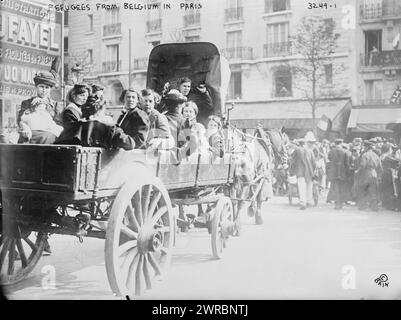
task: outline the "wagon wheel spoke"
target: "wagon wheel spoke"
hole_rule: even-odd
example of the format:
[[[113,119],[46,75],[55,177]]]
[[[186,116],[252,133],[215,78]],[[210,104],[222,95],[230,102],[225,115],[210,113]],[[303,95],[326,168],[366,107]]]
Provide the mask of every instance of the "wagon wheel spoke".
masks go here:
[[[149,211],[149,216],[152,216],[155,210],[158,203],[161,198],[162,195],[160,191],[155,191],[155,192],[149,206],[148,213]]]
[[[4,240],[4,242],[0,255],[0,272],[1,270],[7,253],[9,246],[11,240],[6,237]]]
[[[148,251],[147,257],[148,255],[148,260],[150,264],[154,270],[156,275],[162,275],[161,269],[160,266],[154,257],[153,253],[149,252]]]
[[[138,233],[132,230],[125,225],[122,225],[121,228],[121,233],[130,238],[130,239],[134,238],[132,239],[137,239],[138,237]]]
[[[147,290],[153,289],[152,288],[151,279],[149,270],[148,265],[149,264],[147,260],[146,255],[144,255],[143,258],[143,269],[145,280]]]
[[[149,204],[151,196],[152,190],[152,185],[146,185],[145,187],[144,185],[144,190],[142,200],[143,219],[144,223],[147,221],[148,217],[148,212]]]
[[[24,268],[26,267],[28,263],[24,249],[22,243],[21,239],[18,238],[16,241],[17,248],[21,259],[22,267]]]
[[[151,223],[151,225],[155,225],[159,220],[167,211],[167,206],[163,206],[159,208],[156,212],[152,218]]]
[[[135,276],[135,295],[140,296],[143,291],[144,287],[142,285],[142,278],[141,274],[142,269],[143,255],[140,255],[138,264],[136,269]]]
[[[124,259],[123,262],[120,267],[121,273],[123,276],[126,275],[128,280],[128,269],[131,265],[134,259],[137,255],[138,254],[138,250],[136,249],[134,249],[127,254]]]
[[[134,280],[134,275],[138,261],[141,255],[139,253],[137,254],[136,254],[133,260],[129,266],[128,274],[127,275],[126,284],[127,288],[131,290],[133,288],[132,284],[134,283],[135,284]]]
[[[133,198],[134,204],[135,214],[138,222],[141,227],[143,225],[143,221],[142,204],[142,200],[141,202],[142,195],[141,188],[139,188],[137,192],[135,194]]]
[[[129,204],[126,211],[127,216],[130,226],[134,226],[133,227],[135,231],[139,231],[140,227],[138,221],[134,212],[134,209],[131,204]]]
[[[8,253],[9,258],[8,263],[8,269],[7,273],[8,275],[12,275],[14,272],[14,266],[16,254],[15,246],[16,247],[14,238],[13,240],[12,238]]]
[[[23,238],[25,242],[29,245],[32,250],[32,253],[35,253],[38,249],[37,245],[32,242],[28,237],[24,237],[26,238]]]
[[[137,247],[137,240],[131,240],[126,242],[118,248],[118,256],[122,256],[121,255],[128,252]]]

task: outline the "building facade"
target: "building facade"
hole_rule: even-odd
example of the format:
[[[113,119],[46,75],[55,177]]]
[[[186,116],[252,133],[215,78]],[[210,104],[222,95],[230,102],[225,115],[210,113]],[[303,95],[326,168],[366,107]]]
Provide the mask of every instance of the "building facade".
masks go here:
[[[359,59],[357,76],[358,80],[358,89],[348,127],[349,134],[359,135],[363,134],[367,136],[378,135],[388,135],[392,132],[386,129],[386,124],[398,119],[401,115],[400,103],[397,94],[391,99],[396,90],[401,83],[401,47],[400,43],[401,23],[401,2],[396,0],[358,0],[357,29],[357,44],[356,48]]]
[[[302,64],[302,57],[293,50],[292,38],[296,33],[303,16],[317,15],[335,22],[335,33],[339,35],[337,47],[330,64],[325,67],[325,86],[329,91],[340,84],[344,87],[342,92],[326,96],[319,103],[316,110],[316,117],[318,121],[324,120],[320,127],[325,131],[329,121],[331,130],[338,131],[344,126],[344,110],[349,109],[357,90],[356,68],[357,58],[355,51],[355,23],[356,5],[345,0],[329,1],[327,8],[308,8],[308,2],[292,0],[232,0],[158,1],[136,2],[137,6],[125,7],[123,0],[116,10],[96,10],[95,5],[98,1],[88,1],[91,5],[92,11],[75,11],[69,15],[68,48],[69,56],[82,57],[83,72],[85,80],[99,82],[106,86],[105,94],[111,106],[119,106],[118,99],[122,90],[130,85],[141,90],[146,84],[147,58],[152,48],[159,43],[193,41],[205,41],[214,43],[230,63],[231,77],[226,102],[236,104],[229,117],[234,124],[241,128],[255,128],[259,123],[265,127],[286,127],[293,137],[311,129],[311,107],[303,91],[298,88],[297,84],[302,81],[293,75],[289,66],[293,64]],[[346,66],[340,73],[333,72],[337,65]],[[130,63],[132,72],[129,77]],[[131,29],[131,41],[128,40]]]

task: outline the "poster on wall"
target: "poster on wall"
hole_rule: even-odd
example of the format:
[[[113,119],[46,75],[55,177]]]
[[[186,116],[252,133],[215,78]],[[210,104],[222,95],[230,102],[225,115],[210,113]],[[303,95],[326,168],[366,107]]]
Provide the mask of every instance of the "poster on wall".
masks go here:
[[[21,101],[35,95],[35,89],[33,78],[37,72],[48,71],[54,58],[60,54],[61,44],[61,14],[50,10],[47,4],[36,1],[27,1],[13,0],[13,1],[0,1],[0,99],[5,101],[1,110],[3,120],[0,124],[2,129],[9,129],[16,126],[16,117]],[[7,110],[3,109],[6,105],[10,108]]]

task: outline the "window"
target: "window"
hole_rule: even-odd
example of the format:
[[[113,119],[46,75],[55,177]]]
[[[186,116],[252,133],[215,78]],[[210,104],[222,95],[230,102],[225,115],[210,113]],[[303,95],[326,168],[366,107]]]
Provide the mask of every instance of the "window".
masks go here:
[[[160,32],[161,30],[161,3],[152,3],[152,9],[148,10],[147,30],[148,33],[156,32]]]
[[[68,11],[64,11],[64,26],[68,26],[69,24],[69,15]]]
[[[288,22],[283,22],[285,23],[269,24],[267,26],[267,43],[279,43],[288,42],[289,36],[289,26]]]
[[[241,99],[242,95],[242,72],[240,71],[232,71],[231,74],[228,91],[228,99]]]
[[[93,32],[93,14],[89,14],[88,16],[89,24],[89,32]]]
[[[105,12],[105,24],[107,25],[120,23],[120,11],[118,7],[117,9],[107,10]]]
[[[383,88],[382,81],[380,80],[366,80],[365,83],[365,103],[368,104],[381,104],[383,95],[382,97]]]
[[[64,52],[68,52],[69,48],[69,39],[68,37],[64,37]]]
[[[265,0],[265,11],[266,13],[283,11],[291,9],[290,8],[290,0]]]
[[[333,65],[331,64],[327,64],[324,66],[325,72],[325,83],[328,84],[332,84],[333,82]]]
[[[119,59],[119,45],[107,45],[106,48],[106,60],[109,61],[118,61]]]
[[[87,52],[88,58],[88,62],[89,64],[93,64],[93,49],[88,49]]]
[[[277,97],[285,97],[292,96],[292,76],[290,70],[287,68],[283,68],[274,72],[273,76],[274,90],[274,96]]]
[[[200,41],[200,36],[198,35],[194,36],[186,36],[185,38],[185,42],[196,42]]]
[[[376,63],[378,52],[381,52],[382,48],[382,30],[370,30],[368,31],[364,31],[365,39],[365,56],[364,63],[366,66],[369,65],[376,65]]]
[[[242,45],[242,32],[240,31],[236,31],[232,32],[227,32],[227,48],[234,48],[241,47]]]

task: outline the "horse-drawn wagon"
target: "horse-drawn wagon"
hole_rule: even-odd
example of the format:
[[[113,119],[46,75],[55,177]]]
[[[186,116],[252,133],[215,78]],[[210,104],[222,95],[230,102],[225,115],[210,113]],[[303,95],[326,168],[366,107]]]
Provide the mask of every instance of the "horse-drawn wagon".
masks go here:
[[[113,293],[124,296],[141,295],[146,289],[151,289],[155,279],[161,275],[170,261],[176,234],[176,217],[172,207],[208,203],[207,218],[204,225],[211,233],[213,257],[220,258],[228,237],[238,231],[238,217],[230,198],[235,174],[235,154],[227,150],[222,158],[204,160],[200,153],[194,161],[172,160],[170,150],[161,150],[149,152],[145,150],[106,150],[101,148],[66,145],[22,145],[0,144],[1,229],[0,248],[1,283],[5,285],[17,283],[25,278],[33,269],[41,257],[50,234],[74,235],[80,238],[91,237],[105,239],[105,261],[108,278]],[[160,91],[162,83],[173,76],[187,76],[206,83],[218,108],[222,109],[229,72],[226,62],[215,46],[209,43],[160,45],[153,50],[149,59],[148,86]]]

